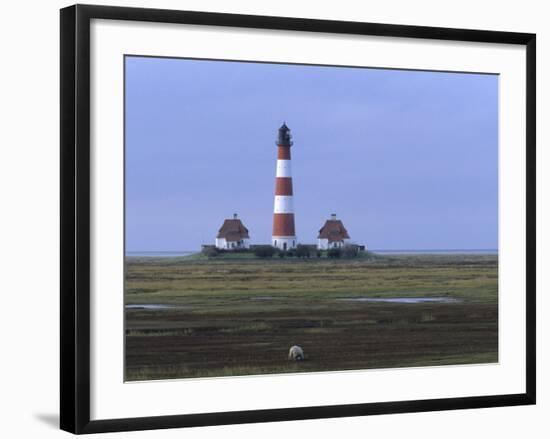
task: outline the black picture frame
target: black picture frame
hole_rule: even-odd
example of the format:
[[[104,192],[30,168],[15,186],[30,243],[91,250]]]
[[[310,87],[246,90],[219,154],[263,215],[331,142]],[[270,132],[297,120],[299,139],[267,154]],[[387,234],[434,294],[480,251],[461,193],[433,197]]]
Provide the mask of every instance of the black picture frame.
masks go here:
[[[60,349],[60,427],[75,434],[184,427],[357,416],[379,414],[432,411],[536,404],[536,323],[535,306],[536,222],[535,152],[536,138],[536,34],[351,22],[184,11],[85,5],[75,5],[60,10],[60,103],[61,226]],[[510,44],[526,46],[526,161],[527,165],[526,290],[526,392],[518,394],[324,406],[214,413],[188,414],[120,419],[90,420],[90,136],[90,23],[92,19],[121,20],[315,32]]]

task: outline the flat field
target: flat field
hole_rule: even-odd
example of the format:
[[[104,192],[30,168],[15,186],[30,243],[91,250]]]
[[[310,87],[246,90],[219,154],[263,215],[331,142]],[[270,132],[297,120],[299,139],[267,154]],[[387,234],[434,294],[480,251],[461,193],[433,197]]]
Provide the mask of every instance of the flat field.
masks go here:
[[[371,259],[330,260],[323,258],[262,260],[240,255],[209,260],[200,257],[158,258],[127,257],[126,262],[125,313],[125,375],[127,381],[177,378],[422,366],[498,362],[498,257],[494,255],[400,255]],[[287,361],[288,350],[294,343],[303,347],[307,360],[300,362]],[[416,303],[366,301],[372,299],[430,298],[438,300]]]

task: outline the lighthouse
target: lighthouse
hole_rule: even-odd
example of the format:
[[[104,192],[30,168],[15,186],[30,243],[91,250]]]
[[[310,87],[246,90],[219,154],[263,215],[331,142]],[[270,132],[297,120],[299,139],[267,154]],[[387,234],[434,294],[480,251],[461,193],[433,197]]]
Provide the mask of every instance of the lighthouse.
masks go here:
[[[284,250],[295,248],[297,243],[295,231],[293,200],[293,192],[291,168],[291,154],[290,149],[293,143],[289,129],[284,122],[278,131],[278,137],[276,142],[278,149],[276,173],[274,209],[272,239],[272,245],[277,248]]]

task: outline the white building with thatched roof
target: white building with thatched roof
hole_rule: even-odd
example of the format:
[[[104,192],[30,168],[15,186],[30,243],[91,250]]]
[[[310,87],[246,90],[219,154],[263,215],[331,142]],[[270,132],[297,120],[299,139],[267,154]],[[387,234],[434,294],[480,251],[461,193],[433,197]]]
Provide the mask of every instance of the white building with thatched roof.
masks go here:
[[[321,250],[326,250],[330,248],[338,248],[342,247],[350,241],[350,237],[341,220],[337,219],[335,214],[331,214],[331,218],[327,220],[323,226],[319,231],[317,248]]]
[[[216,248],[225,250],[248,249],[250,245],[249,242],[250,239],[248,229],[243,224],[241,220],[237,218],[237,214],[233,214],[233,219],[225,219],[223,224],[219,230],[215,242]]]

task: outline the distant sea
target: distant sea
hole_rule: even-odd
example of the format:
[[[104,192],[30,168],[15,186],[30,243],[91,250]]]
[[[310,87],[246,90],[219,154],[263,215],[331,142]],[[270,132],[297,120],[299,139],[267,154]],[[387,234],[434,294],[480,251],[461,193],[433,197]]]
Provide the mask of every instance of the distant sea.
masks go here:
[[[196,253],[200,252],[200,249],[195,251],[126,251],[126,256],[145,257],[170,257],[187,256]]]
[[[498,249],[369,249],[369,251],[381,254],[393,254],[397,255],[404,254],[492,254],[490,255],[498,254]],[[198,252],[201,250],[192,251],[186,250],[188,251],[127,251],[125,256],[144,257],[172,257],[187,256]]]
[[[498,254],[498,249],[367,249],[375,253],[386,254],[492,254],[490,255]]]

